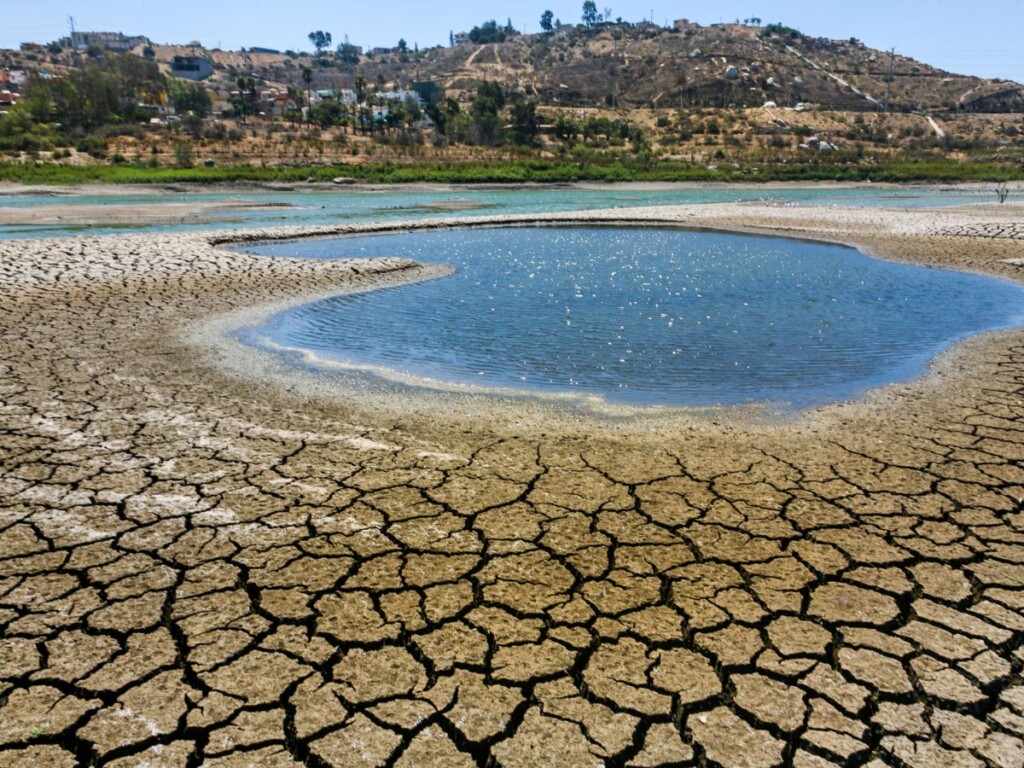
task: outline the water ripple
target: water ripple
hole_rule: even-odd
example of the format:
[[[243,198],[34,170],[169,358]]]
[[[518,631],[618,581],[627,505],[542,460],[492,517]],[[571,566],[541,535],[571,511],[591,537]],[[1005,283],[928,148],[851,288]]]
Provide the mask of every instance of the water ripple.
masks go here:
[[[1024,311],[1024,289],[1002,280],[874,260],[848,248],[784,239],[673,230],[513,228],[410,233],[281,244],[252,249],[266,254],[324,258],[399,256],[454,265],[456,274],[442,280],[319,301],[279,314],[246,335],[249,340],[265,339],[277,346],[304,350],[340,364],[393,371],[402,377],[463,386],[599,396],[621,404],[706,405],[768,401],[803,407],[854,397],[865,389],[918,374],[930,359],[959,339],[984,330],[1018,324]]]

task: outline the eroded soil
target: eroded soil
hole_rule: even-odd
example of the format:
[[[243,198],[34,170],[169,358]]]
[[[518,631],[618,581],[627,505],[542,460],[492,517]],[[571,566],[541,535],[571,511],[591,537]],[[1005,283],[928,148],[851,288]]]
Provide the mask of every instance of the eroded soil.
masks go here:
[[[3,766],[564,766],[1021,766],[1024,762],[1024,331],[1005,332],[947,356],[935,377],[781,425],[669,419],[653,434],[583,415],[516,422],[514,402],[490,420],[463,413],[380,408],[351,396],[335,398],[231,373],[182,339],[197,321],[311,292],[414,278],[420,268],[402,261],[339,263],[274,260],[215,249],[203,235],[157,235],[0,243],[0,760]],[[743,205],[629,211],[630,219],[771,231],[858,242],[878,254],[1022,278],[1024,246],[1020,207],[973,207],[950,211],[825,211]],[[581,215],[582,219],[620,220],[622,211]]]

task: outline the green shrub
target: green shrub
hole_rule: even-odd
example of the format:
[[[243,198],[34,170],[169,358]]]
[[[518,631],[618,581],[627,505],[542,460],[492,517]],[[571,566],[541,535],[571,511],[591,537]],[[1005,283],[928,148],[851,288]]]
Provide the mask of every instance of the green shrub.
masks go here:
[[[181,142],[174,145],[174,152],[176,164],[181,168],[192,168],[194,163],[194,156],[192,148],[189,143]]]

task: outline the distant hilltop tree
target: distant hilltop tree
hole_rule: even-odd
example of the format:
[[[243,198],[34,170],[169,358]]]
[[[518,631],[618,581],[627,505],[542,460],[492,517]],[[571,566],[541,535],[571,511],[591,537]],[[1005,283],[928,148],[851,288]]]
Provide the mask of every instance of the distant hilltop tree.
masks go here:
[[[540,21],[540,26],[543,31],[550,32],[553,30],[553,12],[550,10],[545,10],[541,16]]]
[[[597,24],[600,19],[600,15],[597,9],[596,3],[592,0],[587,0],[583,3],[582,10],[582,20],[586,26],[591,27]]]
[[[470,40],[475,43],[480,44],[504,42],[506,38],[506,30],[499,28],[496,20],[489,20],[478,26],[473,27],[469,33]]]
[[[331,33],[320,30],[309,33],[308,38],[316,50],[318,56],[321,55],[324,50],[330,47],[332,41],[332,37]]]

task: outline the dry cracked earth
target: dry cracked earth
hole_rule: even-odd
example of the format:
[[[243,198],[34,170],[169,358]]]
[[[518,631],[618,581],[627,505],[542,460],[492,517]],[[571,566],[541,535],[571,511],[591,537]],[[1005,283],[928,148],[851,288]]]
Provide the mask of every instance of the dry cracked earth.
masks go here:
[[[670,416],[658,430],[583,415],[519,423],[508,414],[528,405],[500,401],[493,421],[460,417],[457,399],[447,413],[371,407],[355,398],[304,393],[218,368],[212,354],[184,340],[192,324],[231,311],[321,291],[415,278],[421,269],[398,259],[376,263],[279,261],[214,248],[214,236],[150,235],[0,243],[0,766],[197,767],[722,766],[1019,767],[1024,765],[1024,331],[1005,332],[952,354],[928,380],[779,424]],[[1021,207],[973,207],[950,211],[818,211],[728,205],[632,211],[632,219],[855,240],[874,253],[1022,278]],[[621,220],[622,211],[582,215],[585,220]]]

